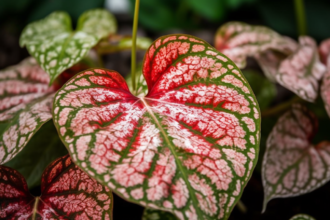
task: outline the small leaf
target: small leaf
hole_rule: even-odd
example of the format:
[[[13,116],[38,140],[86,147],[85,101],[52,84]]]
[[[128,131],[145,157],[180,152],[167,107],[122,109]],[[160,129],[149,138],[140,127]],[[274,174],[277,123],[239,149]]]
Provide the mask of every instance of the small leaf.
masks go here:
[[[320,91],[323,101],[325,105],[325,108],[329,116],[330,116],[330,39],[329,39],[322,41],[319,47],[319,49],[320,57],[324,65],[326,65],[327,69],[322,80],[321,88]]]
[[[64,12],[55,12],[43,19],[29,24],[23,31],[20,40],[20,46],[26,46],[30,54],[35,57],[41,66],[51,77],[50,84],[54,81],[58,75],[62,73],[66,69],[72,66],[81,60],[93,46],[97,44],[100,39],[106,37],[110,34],[116,32],[116,22],[114,17],[110,13],[105,10],[100,9],[96,9],[85,12],[79,19],[76,31],[72,31],[71,20],[68,14]]]
[[[59,138],[56,130],[54,126],[53,121],[49,121],[43,125],[42,129],[39,129],[38,131],[31,139],[21,152],[14,158],[4,165],[14,169],[20,172],[25,178],[30,189],[39,185],[40,185],[41,176],[45,168],[53,161],[58,158],[67,154],[68,152]]]
[[[246,80],[234,63],[202,40],[188,35],[167,35],[156,40],[147,51],[143,65],[143,72],[149,91],[146,97],[136,97],[131,94],[124,79],[117,72],[103,69],[92,69],[79,73],[65,84],[57,93],[54,103],[54,121],[60,136],[76,164],[101,183],[108,186],[123,198],[141,205],[174,213],[179,219],[227,219],[231,211],[240,198],[243,189],[250,177],[257,160],[260,128],[260,113],[256,99]]]
[[[298,214],[289,219],[292,220],[314,220],[316,219],[308,215],[304,214]]]
[[[148,208],[147,207],[144,211],[142,218],[142,220],[180,220],[171,213],[159,210],[152,209]]]
[[[287,58],[281,62],[276,77],[277,81],[283,86],[292,91],[302,98],[312,103],[317,97],[318,93],[318,82],[326,72],[326,67],[320,61],[316,44],[314,40],[309,37],[305,36],[299,38],[299,45],[298,49]]]
[[[330,142],[326,141],[320,142],[315,147],[311,142],[316,132],[318,124],[315,115],[302,105],[297,104],[292,106],[292,109],[285,113],[278,121],[268,137],[266,151],[263,159],[262,176],[265,196],[264,201],[263,210],[265,210],[267,202],[274,198],[296,196],[310,192],[324,184],[330,180]]]
[[[217,32],[215,38],[215,46],[219,51],[223,53],[236,63],[235,64],[240,68],[244,68],[246,65],[246,57],[252,57],[260,53],[270,49],[281,51],[285,51],[288,47],[292,51],[296,46],[292,40],[288,40],[288,38],[284,38],[274,31],[266,27],[260,26],[254,26],[250,25],[240,22],[229,22],[220,27]]]
[[[19,64],[0,72],[0,121],[8,121],[5,127],[0,134],[0,165],[8,161],[21,151],[22,149],[42,125],[50,119],[52,118],[51,112],[53,99],[55,90],[54,87],[48,87],[49,77],[38,65],[33,58],[28,58]]]
[[[28,216],[30,216],[34,203],[34,197],[28,193],[28,188],[26,182],[24,178],[21,174],[14,170],[8,167],[0,166],[0,219],[28,219]]]
[[[112,206],[113,202],[112,195],[108,188],[104,187],[92,179],[75,165],[71,161],[70,156],[65,156],[55,161],[47,167],[42,176],[41,190],[42,196],[34,198],[29,194],[26,183],[22,175],[10,168],[4,166],[0,166],[0,217],[8,219],[68,219],[103,219],[107,220],[112,219]]]

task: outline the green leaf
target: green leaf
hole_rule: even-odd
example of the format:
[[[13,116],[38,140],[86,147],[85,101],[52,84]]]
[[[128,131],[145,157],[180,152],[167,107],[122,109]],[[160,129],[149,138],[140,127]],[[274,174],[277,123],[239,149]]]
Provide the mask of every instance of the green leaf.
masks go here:
[[[56,130],[54,126],[53,121],[49,121],[36,133],[25,147],[16,157],[5,164],[5,165],[14,169],[20,172],[25,178],[30,189],[40,184],[41,176],[46,167],[53,161],[58,158],[67,154],[67,150],[66,149],[59,138]]]
[[[5,122],[5,127],[3,123],[0,135],[0,164],[7,162],[23,149],[23,148],[40,127],[52,117],[51,113],[52,103],[55,91],[54,87],[49,87],[49,77],[40,67],[33,58],[28,58],[19,64],[8,68],[0,72],[0,122]]]
[[[93,46],[95,46],[101,38],[107,37],[108,35],[116,32],[116,22],[114,16],[105,10],[99,9],[96,9],[85,12],[79,19],[76,31],[73,31],[71,25],[71,20],[68,14],[64,12],[55,12],[43,19],[29,24],[23,31],[20,38],[20,46],[26,46],[30,54],[35,57],[41,66],[51,77],[50,84],[54,81],[58,75],[62,73],[65,69],[69,68],[81,60]]]
[[[179,220],[176,216],[171,213],[159,210],[152,209],[148,208],[147,207],[144,211],[142,218],[142,220]]]
[[[204,1],[196,0],[188,0],[190,1],[186,1],[193,10],[204,17],[210,20],[212,20],[214,21],[222,19],[226,13],[226,6],[225,1],[213,0],[202,0]]]
[[[321,186],[330,180],[330,141],[323,141],[315,145],[311,142],[315,135],[318,125],[316,116],[305,107],[299,104],[295,104],[288,112],[281,116],[268,137],[266,151],[263,159],[262,172],[262,177],[264,189],[264,199],[263,210],[265,210],[268,201],[274,198],[291,197],[301,195],[312,191]]]
[[[276,90],[275,85],[268,80],[260,74],[254,71],[248,70],[243,71],[243,73],[248,81],[258,101],[261,111],[267,109],[275,97],[276,95]]]
[[[308,215],[304,214],[298,214],[289,219],[292,220],[314,220],[316,219]]]
[[[260,112],[257,101],[247,81],[234,63],[203,40],[189,35],[167,35],[156,40],[147,51],[144,59],[142,71],[148,87],[148,94],[144,97],[132,96],[124,79],[118,72],[97,68],[84,71],[71,78],[56,94],[53,111],[54,121],[61,139],[67,148],[76,164],[91,176],[127,200],[141,205],[174,213],[179,219],[227,219],[233,208],[240,198],[256,164],[259,151],[260,127]]]

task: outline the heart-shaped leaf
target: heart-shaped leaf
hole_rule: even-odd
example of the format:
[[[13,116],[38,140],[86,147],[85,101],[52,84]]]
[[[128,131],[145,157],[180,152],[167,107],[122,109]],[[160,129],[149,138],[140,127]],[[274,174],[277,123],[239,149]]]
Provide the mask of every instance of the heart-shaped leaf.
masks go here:
[[[48,86],[49,81],[49,77],[40,67],[33,58],[28,58],[17,65],[0,72],[0,121],[6,121],[10,120],[6,127],[0,135],[0,164],[4,163],[11,159],[20,151],[43,124],[52,118],[51,110],[55,89]]]
[[[100,9],[96,9],[85,12],[79,19],[77,29],[73,32],[71,25],[71,20],[68,14],[64,12],[55,12],[43,19],[29,24],[23,31],[20,40],[20,46],[26,46],[30,54],[37,59],[38,62],[41,66],[51,77],[50,84],[54,81],[58,75],[68,68],[72,66],[83,58],[92,47],[97,44],[100,39],[106,37],[110,34],[116,32],[116,22],[114,17],[108,11]]]
[[[296,46],[291,39],[283,37],[274,31],[266,27],[262,26],[257,26],[249,25],[245,23],[241,22],[229,22],[220,27],[217,32],[215,38],[215,47],[221,52],[227,56],[236,63],[239,68],[244,68],[246,65],[246,58],[254,56],[269,49],[281,51],[286,51],[289,47],[292,51]]]
[[[305,36],[299,38],[299,45],[298,49],[294,52],[287,58],[281,62],[276,77],[277,81],[282,85],[288,89],[292,91],[302,98],[308,101],[313,102],[317,98],[318,92],[318,82],[326,72],[326,67],[321,62],[319,58],[318,51],[315,41],[309,37]]]
[[[174,215],[171,213],[159,210],[152,209],[148,208],[147,207],[144,211],[142,218],[142,220],[178,220],[178,218]]]
[[[100,182],[108,186],[125,199],[146,206],[171,212],[181,219],[227,219],[232,209],[241,196],[243,189],[250,177],[257,160],[260,128],[260,113],[256,99],[247,82],[235,64],[204,41],[188,35],[167,35],[156,40],[147,51],[143,65],[143,73],[149,89],[148,96],[138,98],[131,94],[125,81],[117,72],[103,69],[92,69],[78,74],[65,84],[57,93],[54,103],[54,121],[62,140],[68,149],[75,163]]]
[[[27,185],[23,176],[16,171],[8,167],[0,166],[0,217],[4,219],[82,219],[112,219],[112,195],[109,189],[96,182],[71,162],[71,159],[68,155],[58,159],[48,166],[44,172],[42,177],[41,190],[42,196],[34,198],[28,191]]]
[[[316,219],[308,215],[304,214],[298,214],[289,219],[292,220],[314,220]]]
[[[330,116],[330,39],[329,39],[322,41],[319,47],[319,51],[322,62],[326,65],[327,69],[322,80],[322,83],[320,91],[321,91],[321,95],[325,105],[325,108],[329,116]]]
[[[298,196],[314,190],[330,180],[330,142],[326,141],[321,142],[315,146],[311,142],[316,132],[318,124],[315,115],[302,105],[297,104],[292,106],[292,109],[285,113],[278,121],[269,136],[267,141],[267,145],[263,160],[262,175],[264,190],[264,205],[263,210],[265,210],[267,202],[273,198]]]

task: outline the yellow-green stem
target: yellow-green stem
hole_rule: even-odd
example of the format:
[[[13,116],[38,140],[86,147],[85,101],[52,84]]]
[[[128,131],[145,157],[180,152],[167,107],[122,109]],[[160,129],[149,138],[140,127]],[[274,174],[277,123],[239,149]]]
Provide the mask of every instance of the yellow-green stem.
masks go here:
[[[303,100],[297,96],[294,96],[293,98],[274,107],[261,112],[261,116],[264,117],[266,117],[278,114],[286,110],[291,107],[291,105],[298,102],[302,102]]]
[[[298,33],[299,37],[301,35],[306,35],[307,31],[306,24],[305,10],[304,5],[304,0],[294,0],[295,7],[296,21],[297,21]]]
[[[240,200],[239,200],[237,204],[237,208],[244,214],[247,212],[247,208],[244,203]]]
[[[35,201],[32,212],[32,218],[30,219],[35,220],[36,218],[37,210],[39,199],[39,197],[35,197]]]
[[[131,61],[131,69],[132,87],[135,92],[136,89],[136,82],[135,78],[136,68],[136,45],[137,29],[138,23],[139,5],[139,0],[136,0],[135,5],[134,16],[133,25],[132,40],[132,44]]]

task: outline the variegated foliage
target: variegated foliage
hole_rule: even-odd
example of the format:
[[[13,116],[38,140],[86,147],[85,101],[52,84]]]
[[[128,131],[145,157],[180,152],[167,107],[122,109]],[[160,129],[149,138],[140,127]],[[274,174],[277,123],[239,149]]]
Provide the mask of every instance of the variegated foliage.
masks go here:
[[[100,39],[107,37],[110,34],[116,32],[116,22],[114,17],[108,11],[100,9],[95,9],[86,12],[79,17],[77,28],[74,32],[71,26],[71,20],[68,14],[64,12],[55,12],[43,19],[29,24],[23,31],[21,35],[20,42],[21,47],[26,46],[30,54],[37,59],[38,62],[41,66],[51,77],[50,83],[52,83],[60,73],[69,68],[82,59],[92,47],[96,45]]]
[[[316,220],[314,218],[308,215],[304,214],[298,214],[289,219],[292,220]]]
[[[231,22],[221,27],[218,32],[215,39],[215,43],[218,50],[231,58],[238,63],[241,68],[244,68],[247,56],[255,57],[267,77],[272,81],[277,82],[286,88],[292,91],[302,98],[312,103],[317,97],[319,87],[318,82],[326,71],[325,67],[320,61],[316,44],[312,38],[305,36],[299,38],[299,44],[289,38],[281,36],[275,32],[265,27],[259,26],[254,26],[243,23],[235,22]]]
[[[23,176],[16,171],[8,167],[0,166],[0,218],[11,220],[18,219],[22,220],[35,219],[73,219],[77,220],[86,219],[91,219],[96,220],[101,219],[108,220],[112,219],[112,209],[113,199],[110,190],[91,178],[74,164],[68,155],[58,159],[48,166],[42,175],[41,190],[42,195],[39,197],[34,197],[28,192],[27,185]]]
[[[62,139],[76,164],[101,183],[108,186],[121,197],[141,205],[172,212],[180,219],[227,219],[232,209],[239,199],[245,186],[251,175],[256,163],[259,150],[260,112],[256,99],[246,80],[234,63],[202,40],[188,35],[169,35],[157,39],[146,52],[143,67],[143,74],[146,80],[149,92],[145,97],[136,97],[131,94],[124,79],[117,72],[103,69],[92,69],[79,73],[64,85],[55,96],[54,107],[54,122]]]
[[[19,64],[8,68],[0,72],[0,122],[6,121],[7,125],[0,135],[0,164],[3,164],[15,156],[20,151],[43,124],[52,118],[51,110],[52,108],[52,103],[55,91],[54,87],[50,87],[48,86],[50,78],[47,73],[44,72],[37,63],[34,58],[28,58]]]
[[[279,119],[268,138],[266,151],[263,160],[262,173],[262,177],[264,189],[264,205],[263,210],[265,210],[267,202],[273,198],[298,196],[312,191],[330,180],[330,142],[326,141],[321,142],[314,146],[311,142],[317,130],[318,123],[315,115],[302,105],[296,104]]]
[[[328,39],[321,42],[319,49],[320,54],[322,62],[326,65],[327,69],[322,81],[321,90],[321,95],[325,105],[325,108],[329,116],[330,116],[330,39]]]

